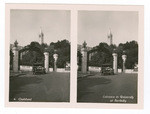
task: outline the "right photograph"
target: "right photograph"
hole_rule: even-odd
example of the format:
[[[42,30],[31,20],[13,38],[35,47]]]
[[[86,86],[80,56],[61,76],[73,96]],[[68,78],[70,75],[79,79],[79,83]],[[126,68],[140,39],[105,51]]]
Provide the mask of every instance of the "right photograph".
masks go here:
[[[138,48],[138,33],[139,15],[137,11],[113,11],[78,11],[78,26],[77,63],[77,103],[117,103],[138,104]]]

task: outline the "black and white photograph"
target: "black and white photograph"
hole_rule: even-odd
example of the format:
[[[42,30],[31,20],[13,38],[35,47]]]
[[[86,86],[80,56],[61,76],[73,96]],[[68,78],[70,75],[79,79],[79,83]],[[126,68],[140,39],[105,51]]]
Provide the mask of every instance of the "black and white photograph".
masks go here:
[[[139,15],[137,11],[90,11],[78,11],[78,33],[77,56],[77,61],[78,68],[77,75],[77,102],[80,103],[118,103],[137,104],[138,99],[138,70],[139,72],[138,65],[138,52],[139,44],[138,39]]]
[[[5,107],[24,107],[47,108],[80,108],[123,109],[143,109],[144,93],[144,59],[143,55],[144,51],[144,6],[133,6],[97,5],[54,4],[6,4],[5,15],[6,15],[5,20],[5,54],[6,58],[5,63]]]
[[[15,9],[11,9],[10,12],[10,41],[9,56],[10,60],[9,65],[9,101],[12,102],[70,102],[70,10],[45,10]]]

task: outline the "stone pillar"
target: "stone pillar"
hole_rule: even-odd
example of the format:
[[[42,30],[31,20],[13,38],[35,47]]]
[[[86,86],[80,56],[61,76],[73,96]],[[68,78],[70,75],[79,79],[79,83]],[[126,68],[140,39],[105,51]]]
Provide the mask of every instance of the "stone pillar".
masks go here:
[[[125,64],[127,56],[124,54],[123,56],[122,54],[123,64],[123,71],[125,74],[126,67],[125,69]]]
[[[87,73],[87,48],[83,48],[81,49],[82,57],[82,65],[81,69],[82,73]]]
[[[57,69],[57,64],[58,54],[55,54],[53,55],[54,59],[54,70],[56,73]]]
[[[13,61],[13,70],[14,72],[18,72],[19,63],[18,65],[19,59],[18,61],[19,58],[18,47],[16,46],[12,48],[13,54],[14,54]]]
[[[118,73],[117,62],[117,53],[113,53],[112,56],[113,54],[113,65],[114,73],[117,74]]]
[[[49,72],[49,52],[44,52],[44,54],[45,60],[44,58],[45,62],[44,60],[44,66],[46,70],[46,73]]]

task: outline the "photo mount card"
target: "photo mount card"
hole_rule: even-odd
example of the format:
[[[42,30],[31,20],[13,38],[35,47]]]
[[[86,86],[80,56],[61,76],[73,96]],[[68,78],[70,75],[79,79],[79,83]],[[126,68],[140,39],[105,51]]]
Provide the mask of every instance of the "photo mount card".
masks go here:
[[[114,5],[69,5],[61,4],[63,5],[51,4],[6,4],[6,19],[5,66],[5,106],[10,107],[34,107],[77,108],[94,108],[141,109],[143,108],[144,90],[143,86],[144,84],[144,6]]]

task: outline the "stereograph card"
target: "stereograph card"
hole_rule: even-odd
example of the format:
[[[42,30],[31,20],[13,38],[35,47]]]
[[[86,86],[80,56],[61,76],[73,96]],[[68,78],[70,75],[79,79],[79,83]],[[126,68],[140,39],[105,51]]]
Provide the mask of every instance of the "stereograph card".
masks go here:
[[[78,108],[124,108],[139,109],[143,108],[143,103],[144,57],[143,58],[144,52],[144,6],[108,5],[73,5],[41,4],[6,4],[6,43],[5,52],[6,58],[5,65],[6,63],[5,80],[5,105],[8,107],[35,107]]]

